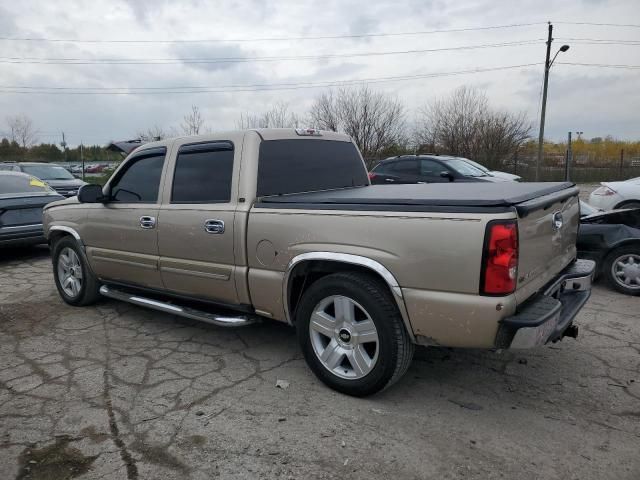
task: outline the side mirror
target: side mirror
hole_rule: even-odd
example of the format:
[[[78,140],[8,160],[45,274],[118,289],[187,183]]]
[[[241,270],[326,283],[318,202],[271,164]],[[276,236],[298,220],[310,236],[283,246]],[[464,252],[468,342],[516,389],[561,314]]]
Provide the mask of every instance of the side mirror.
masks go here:
[[[88,184],[80,187],[77,195],[79,202],[84,203],[100,203],[104,202],[105,198],[102,191],[102,186],[94,184]]]
[[[453,181],[454,179],[453,175],[448,171],[443,171],[440,173],[440,177],[444,178],[448,178],[450,180],[448,181]]]

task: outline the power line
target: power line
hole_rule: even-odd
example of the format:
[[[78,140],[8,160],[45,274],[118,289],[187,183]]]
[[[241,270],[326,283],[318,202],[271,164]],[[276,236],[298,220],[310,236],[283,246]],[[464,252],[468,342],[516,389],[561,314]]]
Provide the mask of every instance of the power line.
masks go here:
[[[337,81],[288,83],[241,85],[162,87],[70,87],[0,86],[0,93],[37,94],[66,95],[129,95],[213,93],[225,93],[282,90],[293,90],[309,88],[321,88],[401,81],[479,73],[512,69],[517,69],[537,66],[541,63],[530,63],[528,64],[514,65],[473,69],[448,72],[439,72],[410,75],[371,78]]]
[[[341,58],[398,55],[439,52],[444,51],[469,50],[506,47],[537,44],[545,39],[532,39],[520,41],[438,48],[380,52],[361,52],[341,54],[331,54],[284,56],[233,57],[207,58],[162,58],[142,59],[110,58],[94,59],[72,58],[30,57],[0,57],[0,63],[35,64],[93,65],[99,64],[108,65],[137,65],[188,64],[240,63],[255,62],[261,62],[309,60]]]
[[[384,33],[354,34],[343,34],[316,36],[280,37],[247,38],[229,39],[184,39],[162,40],[157,39],[151,40],[127,39],[112,40],[100,39],[70,39],[52,38],[20,37],[0,37],[0,41],[54,42],[79,43],[128,43],[151,44],[160,43],[164,44],[181,43],[207,43],[230,42],[254,42],[277,41],[308,40],[320,40],[354,38],[387,37],[402,36],[410,36],[445,33],[493,30],[500,29],[526,27],[544,24],[544,22],[536,22],[534,23],[523,23],[496,25],[492,26],[458,28],[421,31],[398,32]]]
[[[640,65],[611,64],[586,63],[566,62],[557,62],[557,64],[575,66],[593,67],[602,68],[628,69],[633,70],[640,69]]]
[[[574,25],[597,26],[620,27],[636,28],[640,28],[640,24],[629,24],[607,23],[585,22],[579,22],[557,21],[559,22],[552,22],[558,24]]]
[[[640,45],[640,41],[634,40],[615,40],[599,39],[577,38],[563,37],[559,37],[554,40],[568,41],[574,44],[587,45],[608,45],[631,46],[636,46]]]
[[[413,80],[489,72],[496,71],[527,68],[541,65],[541,63],[524,64],[472,69],[447,72],[439,72],[410,75],[366,78],[349,80],[333,81],[278,83],[264,84],[201,86],[130,87],[82,87],[14,86],[0,85],[0,93],[37,94],[66,95],[133,95],[168,94],[215,93],[224,93],[281,90],[293,90],[309,88],[318,88],[348,86],[362,84],[381,83]],[[635,70],[640,69],[640,65],[606,64],[592,63],[558,62],[558,64],[571,66],[624,69]]]
[[[554,39],[559,40],[582,41],[598,42],[617,43],[640,43],[640,40],[618,39],[609,39],[591,38],[569,37],[557,37]]]

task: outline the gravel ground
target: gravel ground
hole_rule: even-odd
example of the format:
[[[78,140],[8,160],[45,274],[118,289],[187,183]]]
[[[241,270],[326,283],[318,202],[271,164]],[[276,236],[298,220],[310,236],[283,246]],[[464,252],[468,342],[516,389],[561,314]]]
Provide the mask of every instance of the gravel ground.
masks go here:
[[[236,330],[217,328],[107,300],[94,307],[72,308],[61,302],[55,290],[47,248],[0,252],[0,479],[92,479],[331,478],[402,479],[407,478],[640,479],[640,301],[597,285],[587,306],[578,317],[580,337],[523,353],[431,348],[418,350],[408,374],[390,390],[371,398],[357,399],[338,394],[321,385],[304,365],[293,330],[281,324],[265,323]],[[276,388],[277,380],[286,380],[288,388]]]

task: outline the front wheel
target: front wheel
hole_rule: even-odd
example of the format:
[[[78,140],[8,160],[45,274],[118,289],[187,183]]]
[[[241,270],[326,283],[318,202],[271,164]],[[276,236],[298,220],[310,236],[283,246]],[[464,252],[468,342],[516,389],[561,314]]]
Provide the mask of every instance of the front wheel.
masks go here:
[[[605,261],[604,270],[608,283],[614,288],[622,293],[630,295],[640,295],[640,245],[632,245],[634,246],[621,247],[614,250],[608,255]]]
[[[100,298],[98,281],[90,269],[83,251],[73,238],[66,236],[54,243],[52,256],[54,280],[60,296],[66,303],[76,306],[83,306],[93,304]]]
[[[415,348],[409,337],[396,304],[386,286],[375,277],[356,273],[336,273],[324,277],[312,284],[304,294],[297,309],[296,322],[298,337],[306,362],[319,379],[332,388],[346,394],[356,396],[367,396],[387,388],[401,378],[410,364]]]

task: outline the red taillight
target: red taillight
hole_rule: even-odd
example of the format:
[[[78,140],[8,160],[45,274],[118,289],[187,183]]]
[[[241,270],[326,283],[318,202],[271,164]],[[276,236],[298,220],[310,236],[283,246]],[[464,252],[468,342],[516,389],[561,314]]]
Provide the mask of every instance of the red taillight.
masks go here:
[[[369,179],[371,180],[375,179],[377,175],[373,172],[369,172],[368,175]]]
[[[483,257],[481,293],[491,295],[510,294],[515,290],[517,278],[518,254],[518,233],[515,221],[499,221],[489,223],[487,227]]]

